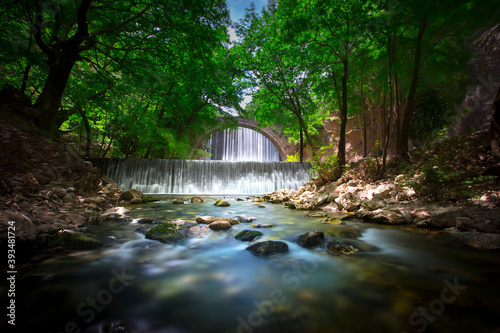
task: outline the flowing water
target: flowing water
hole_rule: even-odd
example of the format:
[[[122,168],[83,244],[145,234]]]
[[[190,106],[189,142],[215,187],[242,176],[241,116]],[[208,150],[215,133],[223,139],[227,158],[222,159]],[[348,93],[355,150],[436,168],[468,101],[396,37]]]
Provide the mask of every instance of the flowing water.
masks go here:
[[[273,143],[262,134],[247,128],[239,127],[235,130],[227,129],[215,132],[208,141],[207,146],[212,148],[208,150],[212,155],[211,160],[236,161],[280,161],[280,155]]]
[[[115,181],[122,190],[136,189],[146,193],[160,194],[171,193],[179,194],[184,193],[213,194],[246,194],[267,193],[283,188],[296,189],[304,184],[310,177],[310,163],[267,162],[247,161],[215,161],[193,160],[143,159],[92,159],[93,164],[101,169],[102,173]]]
[[[100,249],[42,256],[20,270],[17,295],[18,325],[26,332],[126,332],[118,329],[127,325],[130,332],[430,332],[492,332],[500,327],[499,253],[460,247],[445,242],[434,235],[412,231],[402,227],[389,227],[348,221],[345,226],[323,224],[322,219],[306,217],[306,213],[266,203],[260,208],[250,200],[236,201],[237,196],[225,196],[232,206],[223,208],[212,205],[220,196],[205,196],[205,203],[192,204],[187,196],[161,196],[160,202],[130,207],[133,211],[134,222],[95,226],[92,231],[111,241],[108,245]],[[234,239],[235,234],[244,229],[252,229],[248,223],[237,224],[227,231],[212,231],[204,238],[187,240],[176,245],[167,245],[146,239],[136,231],[138,217],[155,217],[166,221],[180,218],[191,220],[203,215],[256,217],[255,223],[273,223],[275,228],[259,229],[264,235],[254,241],[283,240],[289,245],[289,252],[260,258],[245,250],[249,243]],[[365,251],[349,256],[328,254],[324,248],[305,249],[296,244],[296,237],[312,228],[339,237],[356,237]],[[173,205],[173,200],[180,197],[186,200],[185,205]]]

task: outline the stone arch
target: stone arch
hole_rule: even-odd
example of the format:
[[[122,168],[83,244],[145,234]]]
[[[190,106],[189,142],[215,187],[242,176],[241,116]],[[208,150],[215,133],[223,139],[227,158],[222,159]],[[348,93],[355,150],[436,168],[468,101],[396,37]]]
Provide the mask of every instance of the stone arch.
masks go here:
[[[287,154],[289,155],[295,153],[295,147],[287,142],[289,141],[284,134],[280,131],[276,129],[260,127],[256,121],[245,118],[240,117],[236,117],[237,122],[239,127],[251,129],[261,134],[265,137],[270,140],[277,149],[279,154],[282,161],[287,161]],[[191,155],[193,156],[196,149],[200,147],[202,143],[210,137],[214,133],[220,130],[224,129],[222,123],[224,118],[220,117],[215,119],[221,122],[221,126],[216,126],[212,128],[205,131],[204,135],[199,137],[193,147],[192,153]]]

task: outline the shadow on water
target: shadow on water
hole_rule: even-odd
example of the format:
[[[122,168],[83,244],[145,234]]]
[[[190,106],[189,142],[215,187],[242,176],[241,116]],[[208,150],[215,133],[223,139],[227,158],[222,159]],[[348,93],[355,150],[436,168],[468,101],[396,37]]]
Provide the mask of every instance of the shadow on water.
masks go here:
[[[481,251],[446,244],[427,234],[412,232],[402,228],[348,222],[343,226],[323,224],[322,219],[305,217],[307,212],[290,210],[278,205],[264,204],[262,209],[249,200],[237,201],[238,196],[226,196],[232,206],[224,208],[214,206],[215,197],[205,196],[205,203],[192,204],[187,196],[161,196],[161,202],[132,207],[134,222],[96,227],[94,231],[114,237],[116,243],[99,249],[51,256],[23,268],[20,275],[17,299],[20,327],[41,332],[119,332],[404,332],[491,332],[500,327],[497,319],[500,313],[499,260],[497,253]],[[136,232],[138,218],[151,217],[166,221],[177,219],[193,220],[200,215],[254,217],[257,223],[273,223],[275,228],[259,229],[264,235],[254,241],[283,240],[289,247],[289,252],[265,257],[258,257],[245,250],[249,243],[234,239],[235,234],[244,229],[252,229],[248,223],[237,224],[227,231],[211,232],[203,238],[186,240],[176,245],[168,245],[145,239],[143,234]],[[328,254],[326,248],[303,249],[296,242],[297,236],[313,228],[339,238],[360,236],[357,240],[363,251],[350,256]],[[185,205],[171,204],[176,197],[185,199]]]

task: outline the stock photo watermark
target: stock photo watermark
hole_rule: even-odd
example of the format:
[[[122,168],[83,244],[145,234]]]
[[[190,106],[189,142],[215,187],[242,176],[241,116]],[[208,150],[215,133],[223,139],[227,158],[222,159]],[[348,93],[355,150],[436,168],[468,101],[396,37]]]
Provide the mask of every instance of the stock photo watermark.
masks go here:
[[[452,304],[467,288],[466,284],[461,286],[458,282],[458,277],[455,277],[451,283],[447,278],[443,282],[446,287],[442,289],[439,299],[438,297],[430,301],[427,307],[421,307],[409,316],[409,324],[416,329],[416,332],[423,333],[427,329],[429,322],[434,322],[440,314],[441,315],[445,310],[446,304]],[[410,333],[405,330],[400,333]]]
[[[318,268],[318,263],[327,259],[320,257],[319,258],[311,257],[306,260],[294,263],[291,269],[284,272],[281,279],[282,281],[287,287],[282,289],[280,288],[274,289],[269,293],[269,298],[263,301],[254,300],[253,304],[256,309],[243,317],[239,315],[236,319],[238,325],[236,329],[236,333],[252,333],[254,329],[262,326],[265,322],[274,312],[277,306],[281,305],[286,301],[285,290],[294,291],[298,290],[303,281],[307,280]]]
[[[110,270],[113,277],[109,280],[106,288],[103,288],[93,295],[88,297],[76,306],[76,313],[80,316],[84,323],[89,324],[96,318],[96,314],[102,312],[113,300],[115,295],[120,293],[134,280],[136,276],[127,274],[125,266],[123,267],[120,272],[115,269]],[[81,326],[75,321],[68,321],[64,326],[64,330],[58,333],[79,333],[83,332]]]

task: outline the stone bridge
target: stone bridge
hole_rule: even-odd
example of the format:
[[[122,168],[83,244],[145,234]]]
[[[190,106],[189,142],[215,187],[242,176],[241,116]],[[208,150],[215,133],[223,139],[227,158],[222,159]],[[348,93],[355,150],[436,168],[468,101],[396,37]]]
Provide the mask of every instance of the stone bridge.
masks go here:
[[[257,121],[240,117],[235,117],[239,127],[248,128],[260,133],[272,142],[278,151],[282,161],[287,161],[287,155],[292,155],[296,153],[297,149],[293,144],[289,143],[286,135],[276,126],[266,128],[258,125]],[[204,142],[214,133],[219,130],[226,128],[223,116],[216,118],[220,123],[220,125],[207,130],[205,133],[197,138],[192,151],[192,156],[194,156],[195,150],[201,147]]]

